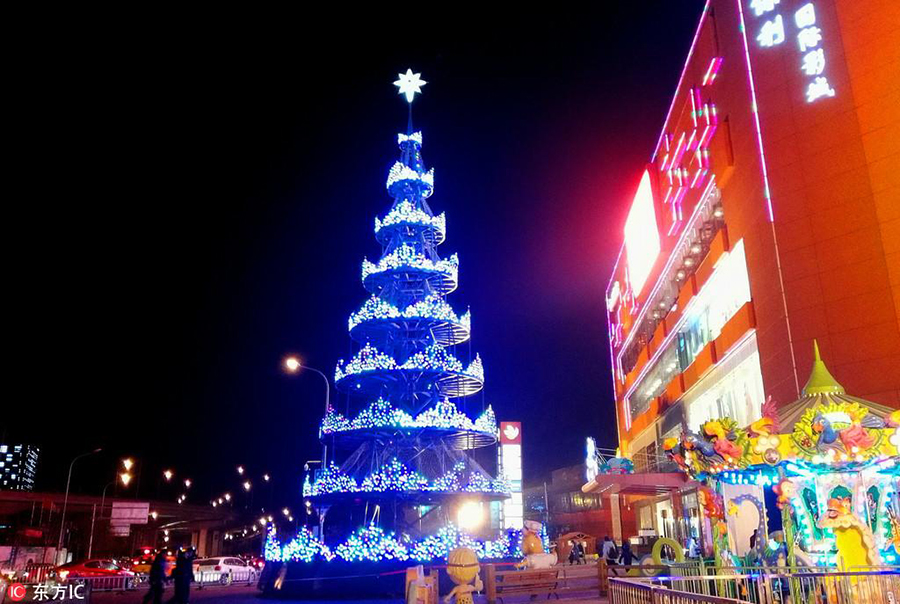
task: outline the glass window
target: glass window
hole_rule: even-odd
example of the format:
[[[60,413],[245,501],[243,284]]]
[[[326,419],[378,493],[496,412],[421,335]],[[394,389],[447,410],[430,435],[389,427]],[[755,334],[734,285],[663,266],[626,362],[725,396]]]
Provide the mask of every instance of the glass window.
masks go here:
[[[759,355],[756,345],[756,340],[753,336],[723,364],[701,382],[697,391],[691,395],[691,400],[684,400],[688,411],[688,427],[694,431],[699,430],[701,424],[709,420],[727,417],[732,418],[741,426],[746,426],[760,417],[764,394]]]

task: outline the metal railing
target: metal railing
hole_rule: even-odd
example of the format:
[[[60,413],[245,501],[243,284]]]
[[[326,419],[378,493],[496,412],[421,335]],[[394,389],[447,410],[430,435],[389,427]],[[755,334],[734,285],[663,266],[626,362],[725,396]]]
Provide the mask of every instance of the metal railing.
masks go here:
[[[71,579],[69,582],[82,583],[89,585],[92,592],[109,591],[125,591],[134,589],[136,585],[135,576],[125,575],[118,575],[116,576],[80,577]]]
[[[756,572],[751,569],[718,569],[717,574],[698,576],[671,576],[647,578],[609,578],[611,604],[706,602],[722,603],[749,602],[755,604],[823,603],[832,604],[884,604],[892,602],[900,603],[900,571],[893,569],[874,570],[866,572],[838,572],[831,570],[787,568],[767,568]]]
[[[249,568],[245,570],[225,571],[194,571],[194,582],[200,587],[211,584],[228,585],[236,583],[243,583],[250,584],[254,582],[258,576],[255,570]]]

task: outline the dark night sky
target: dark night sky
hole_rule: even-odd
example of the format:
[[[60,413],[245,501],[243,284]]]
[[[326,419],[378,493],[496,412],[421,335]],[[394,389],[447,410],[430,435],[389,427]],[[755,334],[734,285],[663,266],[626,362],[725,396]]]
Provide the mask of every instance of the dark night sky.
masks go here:
[[[378,258],[372,220],[390,208],[383,182],[397,155],[395,134],[405,128],[406,106],[391,82],[409,66],[429,81],[414,107],[416,127],[425,133],[424,158],[437,171],[432,207],[448,214],[448,238],[439,252],[461,256],[460,288],[448,299],[456,309],[473,308],[473,350],[480,351],[487,371],[486,397],[501,418],[524,421],[526,480],[580,460],[587,434],[612,447],[616,437],[602,294],[619,244],[627,205],[656,141],[703,3],[682,2],[603,3],[566,14],[481,15],[427,20],[423,14],[393,19],[299,20],[269,15],[269,21],[172,25],[129,21],[114,34],[100,28],[44,28],[20,48],[6,83],[7,145],[16,157],[8,167],[20,191],[6,200],[8,378],[0,428],[9,441],[32,441],[45,449],[39,486],[60,489],[72,455],[102,445],[107,452],[77,467],[75,490],[96,491],[112,477],[116,457],[129,453],[145,461],[144,490],[164,465],[195,478],[195,502],[238,487],[233,467],[243,462],[254,475],[271,471],[285,502],[298,497],[301,464],[320,455],[315,436],[324,387],[316,375],[286,377],[279,368],[284,354],[293,351],[329,374],[350,348],[345,319],[368,297],[358,278],[362,257]]]

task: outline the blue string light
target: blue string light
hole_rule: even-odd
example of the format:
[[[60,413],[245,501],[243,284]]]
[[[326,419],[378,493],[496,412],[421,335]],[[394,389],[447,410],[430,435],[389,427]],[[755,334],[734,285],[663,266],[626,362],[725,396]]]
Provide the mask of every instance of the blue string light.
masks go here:
[[[343,542],[331,549],[322,543],[305,527],[301,527],[295,537],[283,545],[279,541],[274,526],[269,527],[265,547],[265,557],[267,561],[295,561],[310,562],[318,558],[330,561],[339,558],[347,562],[366,561],[378,562],[388,560],[427,562],[446,558],[451,550],[458,547],[470,547],[480,559],[520,558],[523,554],[521,550],[522,534],[521,530],[508,530],[493,540],[482,540],[462,532],[452,523],[441,528],[437,533],[418,540],[412,540],[406,535],[398,536],[374,525],[358,529]],[[542,533],[542,540],[546,541],[546,535]]]

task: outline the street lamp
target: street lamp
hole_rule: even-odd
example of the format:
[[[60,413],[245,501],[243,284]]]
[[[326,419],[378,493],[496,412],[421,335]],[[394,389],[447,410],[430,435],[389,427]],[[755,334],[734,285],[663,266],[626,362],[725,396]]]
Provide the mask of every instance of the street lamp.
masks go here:
[[[189,489],[191,487],[192,483],[193,482],[189,479],[185,479],[184,482],[184,486]]]
[[[164,479],[168,482],[170,482],[174,475],[174,471],[166,469],[163,473]]]
[[[126,458],[122,460],[122,464],[126,471],[130,471],[134,464],[134,461],[130,458]]]
[[[264,474],[263,476],[263,480],[267,482],[270,480],[270,475],[268,474]]]
[[[105,486],[102,493],[100,508],[100,514],[102,519],[103,512],[105,505],[105,500],[107,489],[115,484],[118,480],[122,480],[123,486],[127,486],[131,479],[131,475],[125,471],[116,478],[118,479],[112,481]],[[94,518],[92,514],[91,528],[87,558],[91,558],[94,529]],[[151,514],[155,520],[157,512],[152,512]]]
[[[239,475],[243,475],[245,471],[244,467],[242,465],[238,465],[240,466],[237,466],[237,471]]]
[[[98,448],[90,452],[82,454],[77,456],[71,461],[68,474],[66,490],[64,498],[64,504],[61,516],[61,524],[57,548],[56,554],[57,560],[61,562],[59,558],[61,548],[62,550],[65,522],[65,518],[67,507],[67,503],[69,492],[72,473],[74,464],[78,459],[101,452],[102,448]]]
[[[321,371],[312,367],[302,364],[298,358],[294,356],[288,356],[284,362],[286,370],[291,373],[296,373],[301,369],[306,369],[315,373],[322,377],[326,386],[325,409],[326,416],[330,408],[330,383],[328,377]],[[327,445],[323,442],[322,468],[327,468]]]
[[[243,484],[243,486],[244,490],[249,492],[251,490],[251,486],[252,486],[250,481],[245,481]]]

